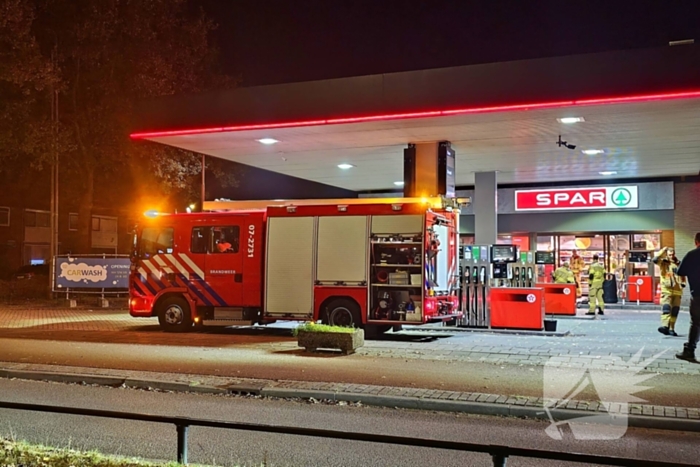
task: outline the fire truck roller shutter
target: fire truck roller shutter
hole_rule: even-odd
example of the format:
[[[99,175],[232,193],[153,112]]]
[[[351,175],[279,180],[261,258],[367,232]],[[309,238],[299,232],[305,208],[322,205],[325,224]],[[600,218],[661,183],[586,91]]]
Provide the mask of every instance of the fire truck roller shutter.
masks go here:
[[[305,317],[313,316],[313,278],[315,258],[314,250],[315,242],[315,218],[311,217],[268,217],[265,302],[265,309],[268,314],[275,315],[297,315]]]
[[[368,216],[325,216],[318,219],[318,248],[316,280],[324,284],[341,282],[351,285],[356,285],[367,280],[368,222]]]
[[[398,234],[411,235],[409,234],[420,235],[424,230],[424,223],[422,215],[378,215],[372,217],[371,234]]]

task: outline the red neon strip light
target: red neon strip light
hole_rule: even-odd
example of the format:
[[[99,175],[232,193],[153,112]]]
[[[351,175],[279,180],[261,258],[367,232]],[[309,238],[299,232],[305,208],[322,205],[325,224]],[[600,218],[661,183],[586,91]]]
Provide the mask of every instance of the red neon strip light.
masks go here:
[[[311,126],[398,120],[458,115],[516,111],[521,111],[579,106],[616,104],[621,103],[639,103],[651,101],[700,98],[700,91],[683,92],[589,99],[559,101],[540,103],[508,105],[485,107],[477,107],[458,109],[403,113],[327,119],[263,124],[243,125],[194,129],[134,133],[129,136],[133,139],[142,139],[173,136],[180,136],[215,133]]]

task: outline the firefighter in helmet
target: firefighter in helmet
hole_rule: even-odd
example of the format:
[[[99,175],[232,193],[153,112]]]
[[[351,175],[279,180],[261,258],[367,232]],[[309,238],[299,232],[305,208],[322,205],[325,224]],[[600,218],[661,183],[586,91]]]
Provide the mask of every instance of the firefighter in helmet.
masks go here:
[[[598,308],[598,314],[604,314],[603,285],[606,273],[605,268],[599,261],[599,257],[596,253],[593,257],[593,262],[590,266],[588,271],[589,273],[589,311],[586,315],[595,315],[596,308]]]
[[[580,276],[584,268],[584,261],[582,257],[578,254],[577,250],[573,250],[571,260],[571,270],[574,276],[576,285],[576,291],[577,297],[581,297],[582,293],[581,285]]]
[[[555,284],[575,284],[576,282],[573,272],[571,270],[568,262],[564,262],[562,266],[558,268],[552,273]]]
[[[659,332],[666,335],[677,336],[675,329],[675,325],[680,309],[681,299],[685,282],[685,277],[678,276],[677,272],[680,262],[676,256],[674,248],[669,247],[665,247],[651,260],[660,267],[661,286],[661,297],[660,302],[662,306],[661,325],[658,329]]]

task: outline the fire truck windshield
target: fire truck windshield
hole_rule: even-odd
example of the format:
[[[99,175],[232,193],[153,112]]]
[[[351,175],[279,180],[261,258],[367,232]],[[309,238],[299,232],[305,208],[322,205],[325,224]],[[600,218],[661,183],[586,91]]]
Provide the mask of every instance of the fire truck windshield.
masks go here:
[[[170,254],[173,250],[173,228],[147,227],[142,229],[140,236],[137,240],[137,246],[136,250],[139,258],[149,258],[157,254]]]

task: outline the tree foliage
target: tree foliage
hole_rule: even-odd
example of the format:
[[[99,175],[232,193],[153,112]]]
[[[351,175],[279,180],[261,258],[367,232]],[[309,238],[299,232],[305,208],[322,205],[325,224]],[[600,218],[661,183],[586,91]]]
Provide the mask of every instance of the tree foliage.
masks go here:
[[[130,196],[141,192],[156,195],[174,190],[192,190],[192,184],[200,170],[200,156],[160,145],[130,142],[129,133],[137,102],[157,96],[192,93],[236,84],[223,76],[217,70],[217,50],[212,41],[215,24],[189,0],[0,0],[0,98],[9,104],[0,112],[0,119],[7,125],[0,132],[0,142],[5,149],[0,155],[5,161],[20,155],[22,162],[44,167],[51,159],[54,150],[58,153],[62,173],[70,175],[69,193],[80,198],[79,228],[84,237],[84,246],[89,244],[90,220],[95,188],[111,181],[116,190],[130,188]],[[54,92],[58,102],[58,122],[51,121],[51,100]]]

